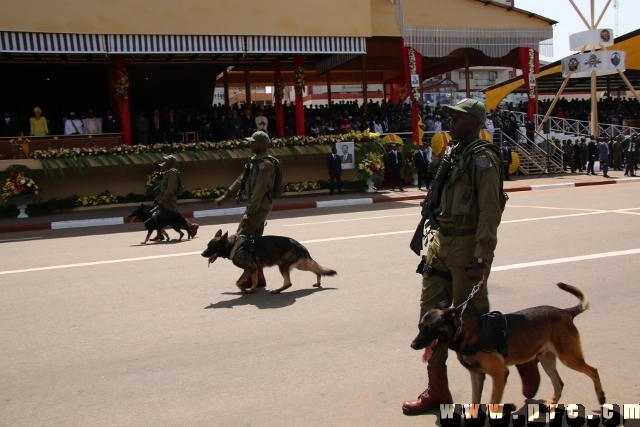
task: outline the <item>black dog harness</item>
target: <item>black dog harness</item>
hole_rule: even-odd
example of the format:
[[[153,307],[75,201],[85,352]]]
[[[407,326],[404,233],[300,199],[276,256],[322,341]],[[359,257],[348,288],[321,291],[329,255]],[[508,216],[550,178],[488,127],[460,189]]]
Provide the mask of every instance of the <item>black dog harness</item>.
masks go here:
[[[253,261],[257,264],[257,259],[255,247],[259,237],[254,235],[248,236],[240,235],[236,235],[236,241],[233,246],[231,250],[229,255],[229,259],[233,260],[236,254],[241,251],[245,251],[249,253]]]
[[[460,350],[457,350],[458,353],[469,356],[477,353],[481,351],[486,352],[493,352],[498,351],[506,358],[508,355],[508,341],[509,335],[507,321],[506,317],[500,312],[496,311],[481,315],[482,326],[482,330],[480,338],[477,342]]]

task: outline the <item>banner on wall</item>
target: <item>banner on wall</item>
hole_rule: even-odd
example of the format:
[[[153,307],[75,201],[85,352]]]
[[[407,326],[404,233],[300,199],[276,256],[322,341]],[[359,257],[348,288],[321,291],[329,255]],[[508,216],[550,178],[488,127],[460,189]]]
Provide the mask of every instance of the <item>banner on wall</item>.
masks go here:
[[[519,48],[519,53],[522,71],[528,98],[529,98],[527,115],[529,120],[533,120],[533,116],[535,111],[535,102],[534,104],[535,96],[536,79],[535,75],[539,73],[539,56],[538,52],[531,48]]]

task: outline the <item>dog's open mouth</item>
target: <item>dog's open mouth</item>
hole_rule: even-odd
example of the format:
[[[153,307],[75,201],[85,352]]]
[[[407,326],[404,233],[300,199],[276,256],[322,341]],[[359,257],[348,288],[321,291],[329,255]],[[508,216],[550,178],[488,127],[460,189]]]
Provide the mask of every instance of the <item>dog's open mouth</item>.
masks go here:
[[[422,357],[422,362],[427,363],[433,355],[434,352],[438,344],[439,341],[440,340],[436,339],[430,343],[424,350]]]
[[[218,255],[215,254],[213,255],[208,258],[208,267],[217,259]]]

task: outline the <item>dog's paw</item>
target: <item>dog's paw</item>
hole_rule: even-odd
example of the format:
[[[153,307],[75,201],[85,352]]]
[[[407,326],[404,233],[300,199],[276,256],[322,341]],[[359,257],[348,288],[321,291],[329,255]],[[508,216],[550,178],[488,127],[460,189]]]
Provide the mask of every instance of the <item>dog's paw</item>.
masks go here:
[[[321,287],[321,283],[316,283],[311,286],[313,287],[317,287],[315,288]]]
[[[281,289],[273,289],[275,290],[270,290],[269,293],[272,294],[277,294],[281,293]]]

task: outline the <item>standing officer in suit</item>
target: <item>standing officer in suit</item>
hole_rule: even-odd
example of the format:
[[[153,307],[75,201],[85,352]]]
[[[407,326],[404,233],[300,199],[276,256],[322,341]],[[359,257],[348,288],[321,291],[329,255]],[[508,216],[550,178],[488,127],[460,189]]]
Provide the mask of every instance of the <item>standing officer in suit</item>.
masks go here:
[[[510,181],[509,169],[512,162],[512,151],[510,147],[509,148],[509,143],[505,140],[503,141],[502,154],[502,162],[505,180]]]
[[[631,138],[628,138],[628,144],[624,151],[625,151],[625,160],[626,164],[624,176],[635,176],[635,166],[637,155],[638,149],[638,145],[636,141],[635,137]]]
[[[19,126],[17,120],[13,117],[11,115],[7,110],[4,114],[4,117],[0,123],[0,136],[6,137],[10,137],[17,136],[19,131]]]
[[[609,178],[608,172],[609,162],[609,148],[606,141],[603,137],[600,142],[598,147],[600,162],[600,166],[602,171],[605,178]]]
[[[255,119],[251,115],[251,111],[249,108],[245,108],[244,113],[241,118],[241,125],[243,137],[250,137],[255,130]]]
[[[404,192],[402,184],[401,173],[401,168],[403,164],[402,154],[397,150],[397,145],[393,143],[392,150],[388,153],[387,160],[387,164],[391,172],[391,190],[395,191],[396,184],[398,184],[399,191]]]
[[[178,119],[175,115],[174,110],[170,110],[164,126],[166,134],[166,142],[171,143],[178,142],[178,134],[182,131],[181,126]]]
[[[106,115],[103,121],[102,131],[105,133],[116,133],[120,131],[118,120],[112,113],[110,110],[107,110]]]
[[[337,150],[334,146],[331,151],[332,152],[327,158],[327,165],[329,177],[330,177],[329,182],[330,195],[334,195],[334,184],[337,183],[337,187],[339,194],[342,194],[341,180],[342,162],[340,158],[337,154]]]
[[[595,143],[594,136],[592,135],[589,142],[587,146],[587,161],[588,159],[587,168],[587,175],[591,174],[592,175],[596,175],[594,172],[594,167],[595,161],[598,155],[598,148]]]
[[[419,151],[415,153],[414,158],[414,162],[416,170],[418,177],[418,188],[421,189],[422,187],[422,182],[424,181],[426,191],[429,187],[430,181],[429,167],[432,159],[432,150],[423,143],[420,147]]]

